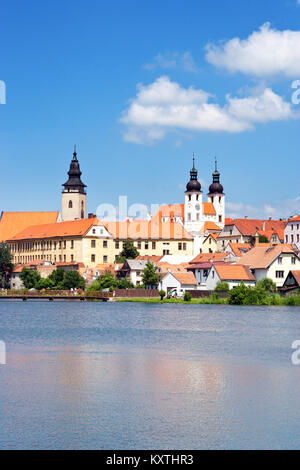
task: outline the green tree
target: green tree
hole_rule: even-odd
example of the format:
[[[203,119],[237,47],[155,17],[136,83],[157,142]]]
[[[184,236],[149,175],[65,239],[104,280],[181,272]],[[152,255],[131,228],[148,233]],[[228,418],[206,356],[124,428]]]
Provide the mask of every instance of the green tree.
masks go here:
[[[85,281],[83,277],[76,271],[66,271],[64,275],[64,279],[62,283],[64,289],[69,289],[73,288],[73,289],[77,288],[83,289],[85,285]]]
[[[148,261],[145,268],[144,269],[141,276],[145,287],[156,287],[159,283],[161,279],[161,275],[160,274],[156,272],[156,267],[152,262]]]
[[[41,279],[36,283],[35,288],[38,290],[46,289],[50,289],[54,288],[55,284],[54,283],[50,278],[51,277],[46,277],[48,278],[43,278]]]
[[[164,290],[160,290],[158,294],[159,294],[161,301],[163,300],[166,295],[166,292]]]
[[[275,291],[277,288],[276,284],[274,283],[272,279],[268,278],[263,278],[257,282],[256,287],[260,287],[264,289],[264,290],[268,292],[273,291]]]
[[[192,300],[192,294],[190,292],[186,291],[184,295],[184,301],[189,302]]]
[[[8,283],[10,276],[11,273],[13,269],[13,256],[11,252],[7,243],[0,243],[0,281],[1,287],[8,287]]]
[[[20,277],[23,283],[25,288],[28,289],[36,288],[37,283],[41,280],[41,277],[39,273],[35,269],[31,269],[27,267],[24,267],[21,272]]]
[[[269,239],[264,235],[259,235],[259,243],[269,243]]]
[[[53,280],[54,286],[58,286],[59,283],[63,282],[64,278],[65,271],[61,268],[58,268],[54,270],[48,277],[52,282]]]
[[[137,249],[131,241],[127,240],[126,240],[124,244],[123,250],[120,253],[116,258],[116,263],[124,263],[126,259],[133,259],[137,258],[138,255],[139,257],[139,253]]]
[[[227,291],[225,292],[229,291],[229,285],[228,283],[223,281],[224,282],[218,281],[215,288],[215,291]]]
[[[241,282],[241,284],[232,289],[230,292],[228,299],[229,304],[234,305],[243,305],[247,295],[247,288],[243,282]]]

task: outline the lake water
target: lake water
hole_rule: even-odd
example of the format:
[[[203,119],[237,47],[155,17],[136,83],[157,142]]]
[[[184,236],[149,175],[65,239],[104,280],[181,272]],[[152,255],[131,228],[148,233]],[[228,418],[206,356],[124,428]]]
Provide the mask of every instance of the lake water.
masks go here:
[[[7,350],[7,365],[0,365],[0,449],[7,449],[234,449],[300,449],[300,367],[291,364],[292,342],[300,337],[300,308],[284,307],[241,307],[203,305],[120,303],[22,302],[0,301],[0,340],[5,341]]]

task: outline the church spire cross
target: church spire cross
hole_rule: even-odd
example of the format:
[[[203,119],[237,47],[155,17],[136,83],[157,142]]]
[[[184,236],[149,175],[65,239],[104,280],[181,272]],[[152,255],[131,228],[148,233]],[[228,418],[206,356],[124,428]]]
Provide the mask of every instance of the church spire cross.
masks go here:
[[[76,143],[74,146],[73,159],[73,160],[77,160]]]

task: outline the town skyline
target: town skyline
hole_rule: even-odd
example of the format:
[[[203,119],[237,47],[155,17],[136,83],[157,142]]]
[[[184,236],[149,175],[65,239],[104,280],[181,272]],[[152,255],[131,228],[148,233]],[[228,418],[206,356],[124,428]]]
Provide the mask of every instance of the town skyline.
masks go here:
[[[18,0],[5,9],[6,20],[0,33],[3,45],[1,79],[6,85],[6,104],[0,105],[2,171],[7,175],[0,188],[3,211],[53,210],[60,207],[59,192],[61,181],[75,142],[88,186],[89,200],[88,212],[95,212],[98,205],[105,202],[116,205],[120,195],[127,195],[129,204],[138,202],[148,205],[181,202],[183,190],[194,152],[203,191],[207,193],[216,156],[226,189],[228,217],[285,218],[299,212],[300,195],[298,182],[299,160],[298,134],[300,105],[293,98],[298,90],[292,86],[300,77],[298,54],[300,42],[298,28],[300,5],[294,0],[288,3],[269,1],[241,5],[235,0],[205,4],[190,0],[188,8],[183,8],[181,2],[166,2],[162,5],[155,1],[150,9],[133,1],[127,10],[119,1],[101,5],[92,0],[87,10],[77,4],[70,8],[68,1],[62,5],[56,1],[42,11],[36,8],[34,13]],[[251,41],[258,41],[260,54],[253,64],[249,58]],[[275,61],[272,53],[286,40],[285,52],[281,51],[282,62]],[[173,113],[175,104],[183,107],[183,118],[179,121]],[[32,32],[38,24],[39,43]],[[20,70],[26,67],[26,72],[20,81]],[[45,15],[56,22],[44,22]],[[120,46],[120,34],[125,39]]]

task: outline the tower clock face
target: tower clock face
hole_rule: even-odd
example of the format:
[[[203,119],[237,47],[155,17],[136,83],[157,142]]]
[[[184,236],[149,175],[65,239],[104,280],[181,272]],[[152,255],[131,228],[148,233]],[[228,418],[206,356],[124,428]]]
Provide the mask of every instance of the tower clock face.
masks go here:
[[[200,204],[197,203],[195,206],[195,208],[198,212],[200,209]]]

